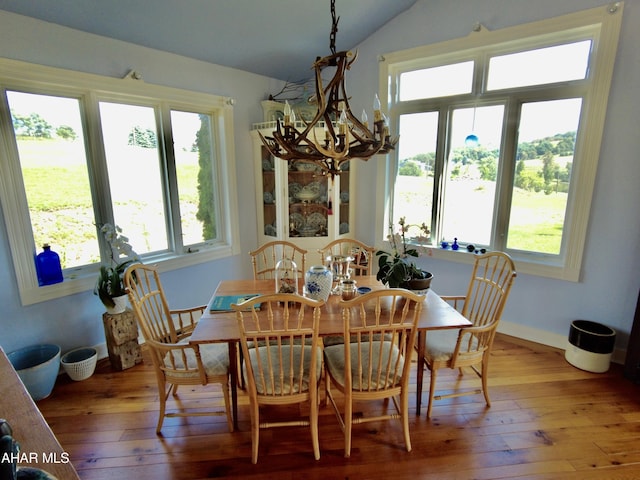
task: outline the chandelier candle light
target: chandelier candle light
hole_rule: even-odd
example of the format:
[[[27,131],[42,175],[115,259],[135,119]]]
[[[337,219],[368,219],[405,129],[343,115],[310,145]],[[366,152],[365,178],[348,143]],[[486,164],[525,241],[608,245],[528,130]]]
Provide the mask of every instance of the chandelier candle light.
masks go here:
[[[313,98],[317,105],[317,112],[311,121],[301,120],[304,128],[297,129],[296,114],[286,101],[283,121],[278,119],[276,129],[271,136],[260,135],[263,144],[273,156],[292,162],[302,160],[316,164],[324,173],[333,177],[340,174],[343,165],[353,159],[368,160],[372,155],[385,154],[394,149],[399,138],[390,138],[387,118],[381,111],[380,100],[376,94],[374,104],[374,115],[373,130],[369,129],[367,113],[363,111],[360,121],[352,114],[345,85],[345,73],[355,61],[358,55],[347,51],[336,52],[335,40],[339,18],[335,14],[335,0],[331,0],[332,27],[330,37],[331,54],[322,58],[318,57],[312,66],[315,71],[315,93]],[[325,67],[335,67],[333,78],[324,87],[321,75]],[[318,139],[317,130],[324,131],[324,138]]]

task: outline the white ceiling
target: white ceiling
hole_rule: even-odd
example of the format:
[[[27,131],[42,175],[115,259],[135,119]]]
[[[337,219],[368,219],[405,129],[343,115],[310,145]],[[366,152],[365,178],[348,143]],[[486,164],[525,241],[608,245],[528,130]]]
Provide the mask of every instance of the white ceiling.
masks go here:
[[[307,79],[311,76],[310,67],[316,57],[330,54],[329,37],[331,26],[330,0],[0,0],[0,9],[84,31],[213,63],[293,82]],[[413,5],[418,0],[336,0],[335,11],[340,18],[336,40],[337,51],[352,49],[390,20]]]

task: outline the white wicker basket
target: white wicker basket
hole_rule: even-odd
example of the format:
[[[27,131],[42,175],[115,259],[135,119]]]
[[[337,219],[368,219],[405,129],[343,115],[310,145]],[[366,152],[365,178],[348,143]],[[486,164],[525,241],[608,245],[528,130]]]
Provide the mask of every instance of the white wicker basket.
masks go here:
[[[90,347],[83,347],[67,352],[61,359],[61,363],[65,371],[73,381],[80,381],[89,378],[94,372],[97,361],[97,349]]]

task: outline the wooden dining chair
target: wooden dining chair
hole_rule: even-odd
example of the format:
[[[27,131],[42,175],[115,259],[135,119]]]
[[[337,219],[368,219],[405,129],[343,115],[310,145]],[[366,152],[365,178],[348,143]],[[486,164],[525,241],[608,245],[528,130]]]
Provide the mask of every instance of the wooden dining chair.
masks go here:
[[[319,342],[318,333],[322,302],[310,299],[294,294],[274,294],[255,297],[232,307],[236,312],[240,333],[240,341],[244,359],[244,371],[250,403],[252,449],[252,463],[257,463],[259,447],[259,428],[293,426],[310,426],[314,456],[317,461],[320,456],[318,433],[318,389],[322,371],[322,353]],[[300,419],[270,421],[260,418],[260,407],[267,405],[287,405],[309,402],[309,417]]]
[[[296,263],[299,278],[302,278],[306,270],[305,264],[307,251],[288,241],[272,241],[249,253],[251,260],[253,269],[254,279],[274,279],[277,262],[286,257]]]
[[[374,256],[375,248],[357,240],[348,238],[341,238],[331,242],[317,250],[324,262],[329,255],[349,255],[353,257],[354,261],[350,263],[350,267],[353,271],[353,276],[368,275],[373,275]],[[344,336],[327,336],[322,338],[324,346],[329,346],[344,343]]]
[[[456,296],[440,296],[451,304],[474,325],[458,330],[429,331],[426,336],[425,363],[430,372],[430,385],[427,418],[431,418],[433,400],[483,393],[487,406],[491,406],[487,385],[489,359],[497,327],[516,275],[515,265],[507,254],[500,252],[491,252],[476,257],[466,295]],[[458,370],[462,376],[464,367],[469,367],[481,378],[481,388],[436,395],[435,391],[437,371],[444,367]]]
[[[229,360],[227,344],[189,345],[188,339],[207,306],[202,306],[170,311],[157,269],[143,264],[136,264],[125,270],[124,281],[132,308],[152,358],[158,386],[160,407],[156,433],[160,433],[165,417],[178,417],[212,415],[226,415],[229,430],[234,431],[230,405],[229,390]],[[167,412],[167,401],[171,392],[176,398],[179,385],[206,385],[220,383],[224,397],[225,411],[202,411],[201,406],[197,406],[197,410],[179,407]]]
[[[349,458],[351,449],[352,424],[391,419],[400,419],[407,451],[411,451],[408,414],[408,388],[411,359],[416,333],[417,323],[425,297],[403,289],[383,289],[361,295],[351,300],[341,302],[345,338],[351,338],[351,342],[324,347],[326,401],[331,402],[344,434],[344,455]],[[395,407],[394,411],[371,417],[353,415],[353,402],[378,400],[392,398]],[[344,414],[341,413],[331,392],[332,386],[344,394]]]
[[[318,251],[324,261],[328,255],[350,255],[355,259],[350,265],[354,272],[354,276],[365,275],[372,275],[373,271],[374,247],[365,244],[357,240],[348,238],[343,238],[332,241]]]

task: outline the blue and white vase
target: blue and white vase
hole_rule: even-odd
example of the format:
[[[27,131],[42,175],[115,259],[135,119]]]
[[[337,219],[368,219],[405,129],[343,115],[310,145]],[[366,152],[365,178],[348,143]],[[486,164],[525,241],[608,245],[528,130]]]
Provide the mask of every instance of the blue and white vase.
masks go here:
[[[327,301],[332,289],[333,276],[331,271],[324,266],[319,265],[317,266],[313,266],[305,273],[305,284],[306,296],[312,299]]]

